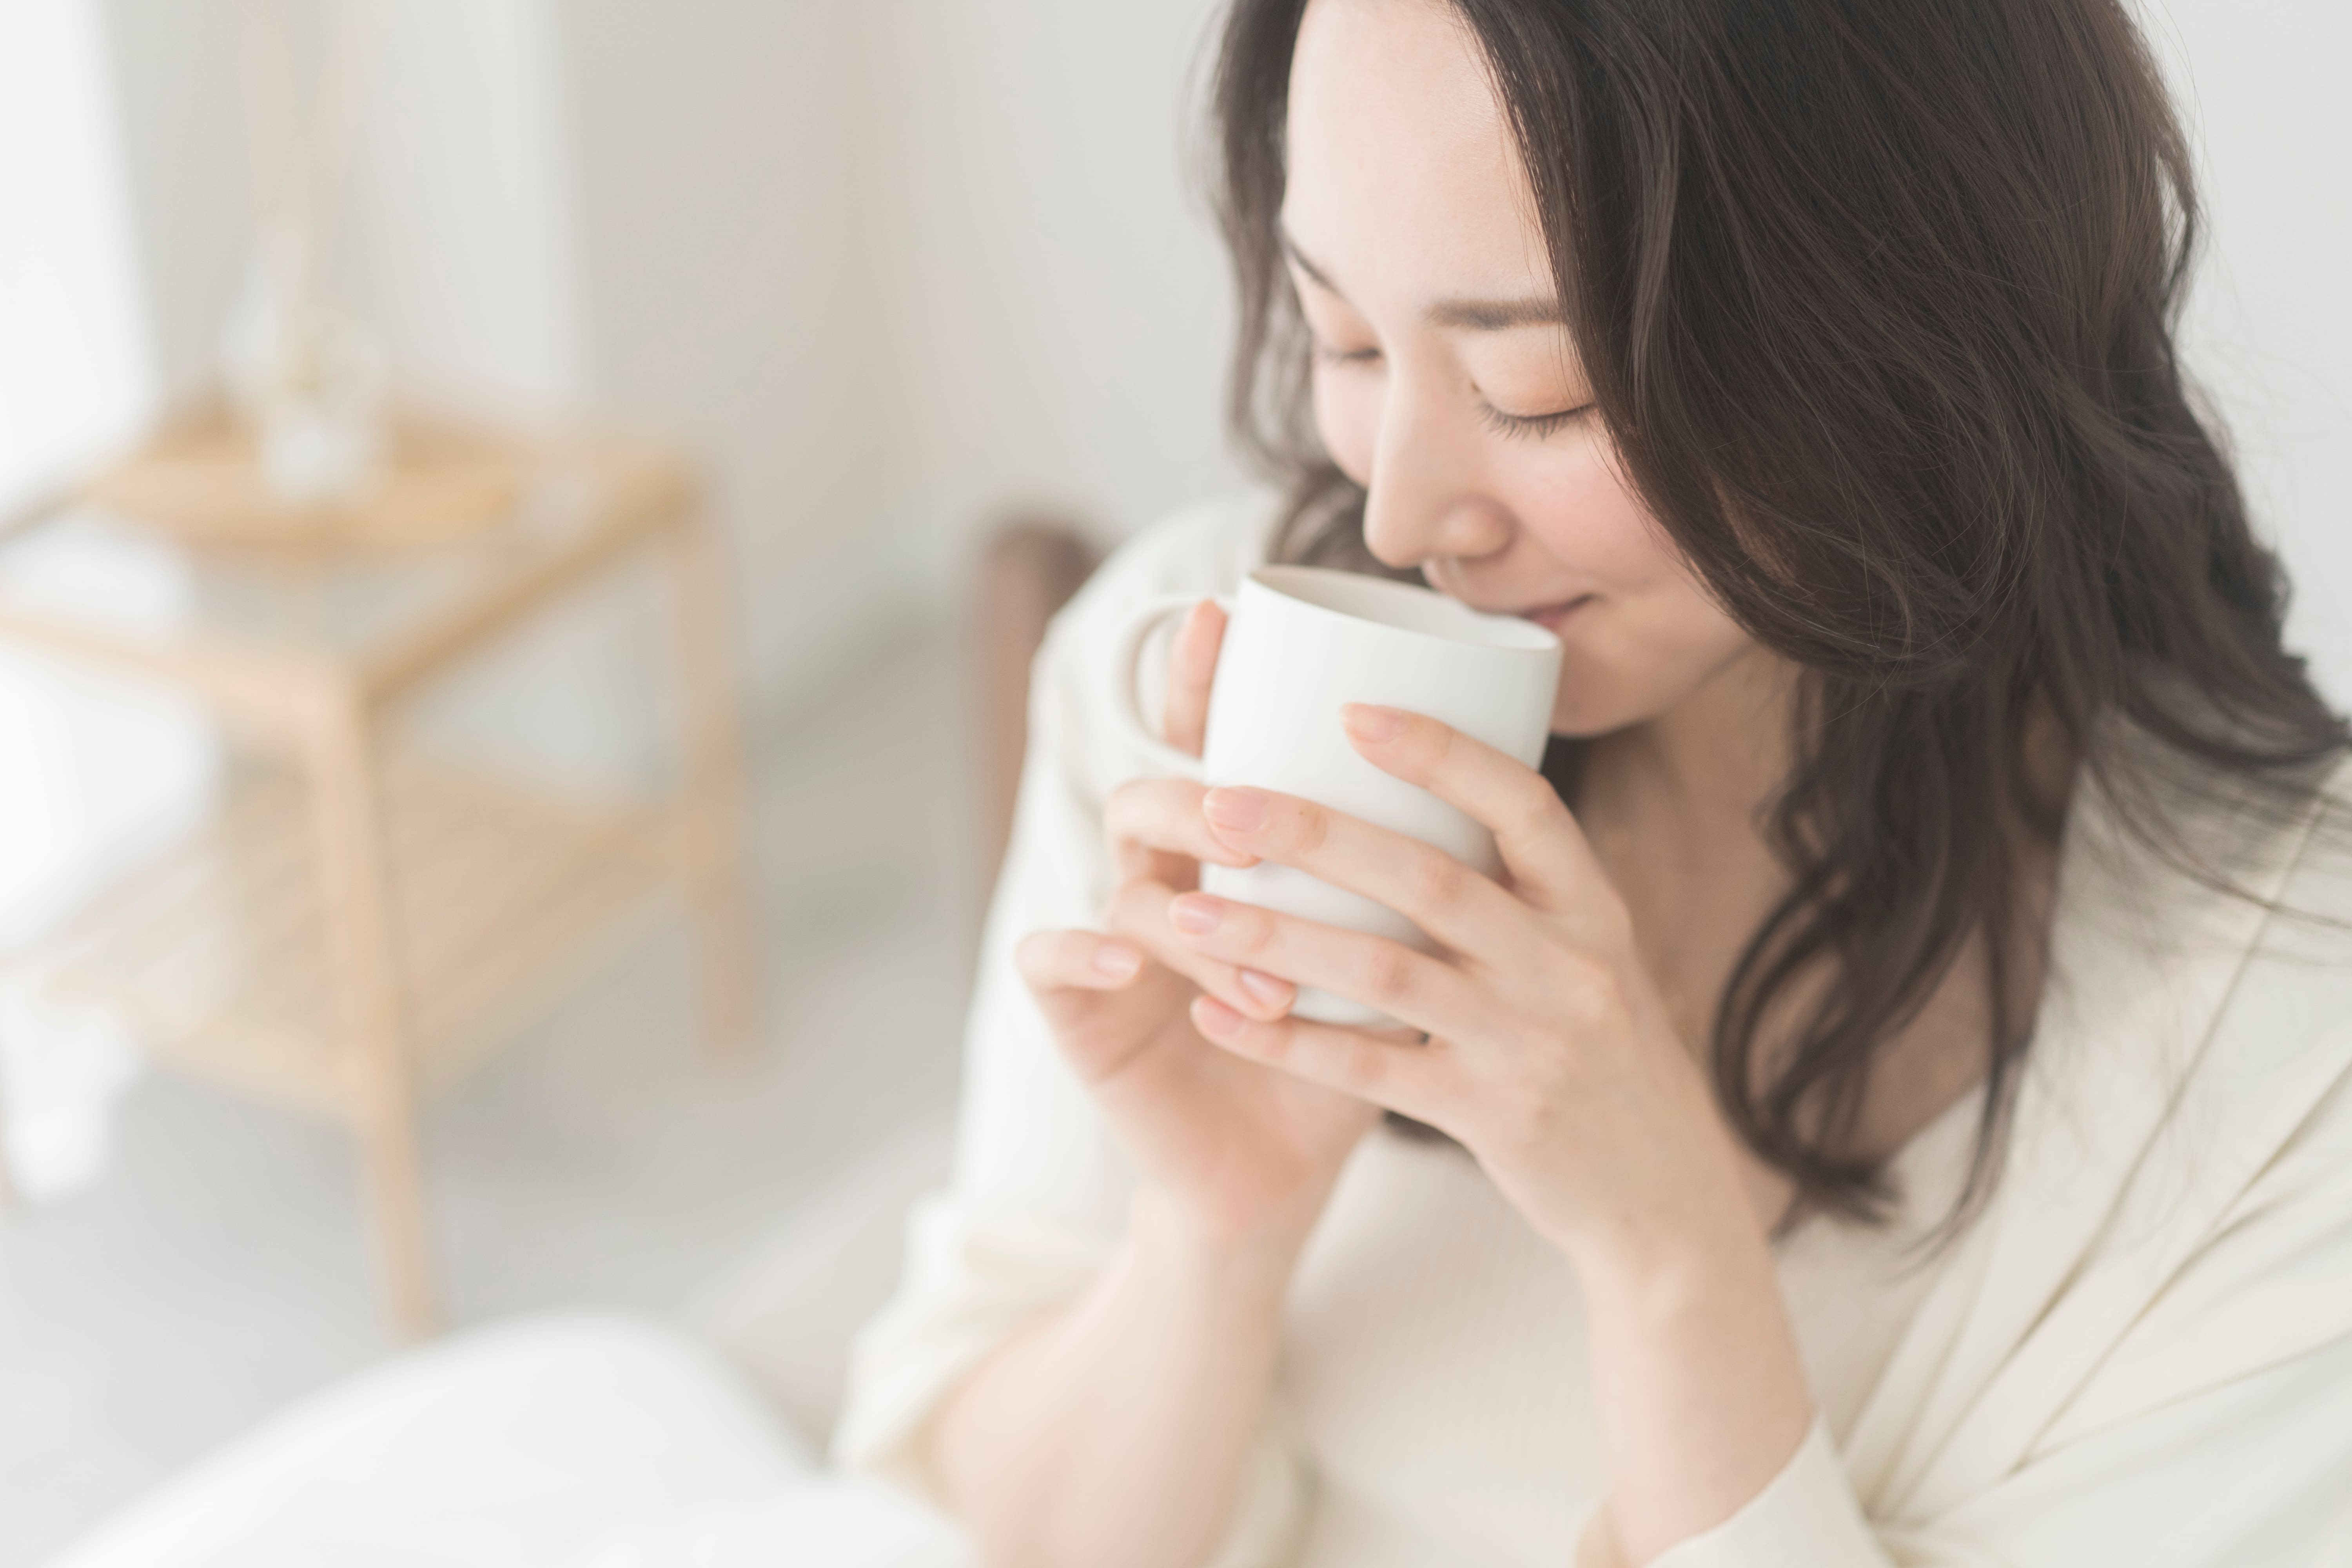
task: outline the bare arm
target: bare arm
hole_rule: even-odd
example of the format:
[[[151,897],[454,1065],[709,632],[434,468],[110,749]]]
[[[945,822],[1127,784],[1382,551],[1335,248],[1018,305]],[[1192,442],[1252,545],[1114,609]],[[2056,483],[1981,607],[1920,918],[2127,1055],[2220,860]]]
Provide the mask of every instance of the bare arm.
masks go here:
[[[1588,1348],[1598,1418],[1612,1485],[1607,1509],[1620,1568],[1639,1568],[1675,1544],[1729,1518],[1789,1463],[1813,1417],[1811,1398],[1766,1245],[1741,1204],[1725,1203],[1726,1222],[1713,1241],[1685,1232],[1633,1257],[1587,1260],[1580,1271],[1588,1308]]]
[[[1138,1197],[1123,1243],[1084,1294],[1012,1337],[963,1383],[940,1417],[934,1454],[952,1506],[974,1534],[985,1563],[1036,1568],[1120,1563],[1137,1568],[1197,1568],[1223,1541],[1275,1367],[1281,1303],[1297,1247],[1287,1239],[1233,1244],[1204,1236],[1145,1188]]]
[[[1230,1057],[1199,1035],[1195,1019],[1211,994],[1258,1018],[1283,1016],[1294,994],[1285,982],[1253,993],[1246,970],[1198,958],[1175,942],[1166,909],[1180,890],[1196,886],[1202,856],[1244,866],[1255,859],[1220,846],[1199,810],[1200,783],[1140,777],[1118,784],[1105,803],[1102,821],[1120,878],[1102,931],[1039,930],[1024,936],[1013,955],[1065,1060],[1131,1158],[1139,1179],[1124,1238],[1076,1299],[1013,1332],[949,1395],[933,1427],[933,1461],[949,1506],[966,1522],[988,1563],[1013,1568],[1197,1568],[1224,1542],[1276,1361],[1281,1306],[1296,1260],[1350,1152],[1380,1114],[1368,1101]],[[1188,619],[1171,655],[1166,731],[1171,744],[1198,754],[1223,616],[1204,600]]]

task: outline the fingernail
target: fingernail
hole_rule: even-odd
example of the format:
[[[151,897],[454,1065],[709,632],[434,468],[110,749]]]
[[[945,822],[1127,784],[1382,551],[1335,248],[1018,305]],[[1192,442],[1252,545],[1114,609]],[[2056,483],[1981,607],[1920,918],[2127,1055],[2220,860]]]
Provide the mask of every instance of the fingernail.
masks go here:
[[[1133,975],[1139,966],[1139,956],[1130,950],[1117,946],[1106,945],[1097,948],[1092,959],[1093,967],[1099,973],[1112,978],[1124,980]]]
[[[1266,798],[1262,792],[1245,787],[1222,787],[1209,790],[1203,797],[1203,811],[1216,826],[1238,831],[1252,831],[1263,826],[1267,816]]]
[[[1242,988],[1262,1004],[1270,1007],[1283,1005],[1290,999],[1289,983],[1245,967],[1237,971],[1238,982]]]
[[[1216,900],[1188,894],[1175,899],[1170,906],[1171,922],[1181,930],[1192,934],[1204,934],[1214,930],[1222,920],[1222,909]]]
[[[1380,741],[1393,737],[1402,726],[1402,716],[1392,709],[1370,704],[1352,703],[1342,706],[1343,724],[1352,736],[1368,741]]]

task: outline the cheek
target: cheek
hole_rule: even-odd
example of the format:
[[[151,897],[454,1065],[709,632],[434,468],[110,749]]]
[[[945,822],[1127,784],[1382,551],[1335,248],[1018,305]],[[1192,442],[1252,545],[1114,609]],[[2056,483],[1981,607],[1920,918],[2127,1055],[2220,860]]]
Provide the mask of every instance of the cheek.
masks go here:
[[[1596,440],[1556,448],[1533,447],[1511,463],[1509,506],[1570,577],[1594,590],[1615,597],[1637,595],[1662,587],[1679,576],[1677,557],[1636,493],[1622,479],[1605,446]]]
[[[1646,721],[1674,707],[1752,642],[1684,570],[1679,553],[1600,447],[1545,454],[1539,473],[1532,458],[1511,505],[1569,581],[1600,595],[1601,601],[1563,627],[1562,682],[1552,725],[1558,732],[1590,735]]]

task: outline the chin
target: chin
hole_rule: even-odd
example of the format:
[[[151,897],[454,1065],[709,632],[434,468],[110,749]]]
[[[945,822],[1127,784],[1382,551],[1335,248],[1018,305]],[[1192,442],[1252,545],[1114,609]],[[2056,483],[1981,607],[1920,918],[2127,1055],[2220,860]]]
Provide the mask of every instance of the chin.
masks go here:
[[[1549,730],[1553,735],[1582,740],[1596,739],[1656,721],[1694,699],[1743,658],[1757,651],[1754,643],[1742,635],[1717,639],[1664,637],[1615,643],[1601,653],[1563,639],[1564,654]]]
[[[1595,739],[1655,721],[1691,697],[1704,682],[1704,671],[1685,670],[1677,661],[1661,660],[1667,668],[1644,672],[1650,679],[1630,679],[1622,667],[1580,668],[1565,661],[1550,723],[1550,733],[1575,739]]]
[[[1594,701],[1589,694],[1578,701],[1564,700],[1556,705],[1549,726],[1551,735],[1578,740],[1596,739],[1639,724],[1654,716],[1655,710],[1643,704]]]

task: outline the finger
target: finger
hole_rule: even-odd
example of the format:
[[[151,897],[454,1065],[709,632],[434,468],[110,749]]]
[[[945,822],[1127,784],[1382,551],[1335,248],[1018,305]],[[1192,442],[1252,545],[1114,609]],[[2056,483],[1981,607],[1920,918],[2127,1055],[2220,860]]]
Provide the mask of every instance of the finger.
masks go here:
[[[1296,1000],[1296,986],[1284,978],[1222,961],[1195,950],[1168,921],[1168,905],[1178,890],[1160,884],[1139,881],[1124,884],[1113,896],[1105,924],[1110,931],[1136,944],[1158,963],[1250,1016],[1266,1018],[1283,1016]]]
[[[1410,835],[1377,826],[1301,797],[1253,788],[1220,787],[1202,795],[1202,814],[1222,841],[1373,900],[1404,915],[1446,948],[1487,963],[1506,963],[1528,951],[1532,942],[1527,910],[1519,899],[1454,856]]]
[[[1500,858],[1520,897],[1539,909],[1560,911],[1588,900],[1608,882],[1572,815],[1544,775],[1516,759],[1429,716],[1372,704],[1343,704],[1341,720],[1358,752],[1387,773],[1429,791],[1492,831]]]
[[[1015,963],[1046,1019],[1062,1055],[1086,1083],[1097,1083],[1113,1076],[1148,1043],[1159,1019],[1187,1005],[1199,991],[1174,972],[1148,961],[1134,943],[1087,931],[1033,931],[1015,946]],[[1124,982],[1097,966],[1097,958],[1105,952],[1122,953],[1137,966]]]
[[[1171,901],[1166,918],[1181,942],[1199,954],[1331,992],[1379,1009],[1403,1024],[1441,1037],[1483,1037],[1486,1033],[1481,991],[1454,965],[1396,942],[1197,892],[1187,892]]]
[[[1015,944],[1014,965],[1056,1036],[1066,1043],[1080,1044],[1094,1024],[1108,1017],[1118,1001],[1109,994],[1128,989],[1144,968],[1144,956],[1135,943],[1104,937],[1094,931],[1043,930],[1028,932]]]
[[[1121,881],[1145,876],[1174,884],[1164,857],[1240,867],[1256,865],[1259,857],[1223,842],[1212,828],[1201,807],[1207,786],[1196,781],[1161,777],[1129,779],[1112,790],[1101,812],[1105,834],[1112,845]]]
[[[1375,1033],[1289,1017],[1277,1020],[1252,1019],[1205,995],[1194,999],[1190,1007],[1194,1027],[1217,1047],[1444,1129],[1454,1107],[1455,1074],[1442,1039],[1426,1044],[1409,1040],[1390,1030]]]
[[[1139,972],[1145,956],[1133,943],[1085,930],[1041,931],[1028,932],[1015,946],[1016,969],[1032,987],[1071,987],[1093,990],[1111,990],[1126,986]]]
[[[1210,690],[1225,622],[1224,613],[1213,600],[1205,598],[1195,604],[1180,627],[1171,652],[1162,728],[1169,744],[1198,757],[1202,752]]]

